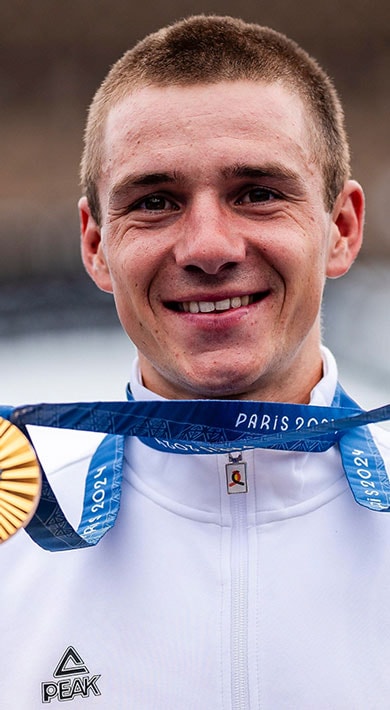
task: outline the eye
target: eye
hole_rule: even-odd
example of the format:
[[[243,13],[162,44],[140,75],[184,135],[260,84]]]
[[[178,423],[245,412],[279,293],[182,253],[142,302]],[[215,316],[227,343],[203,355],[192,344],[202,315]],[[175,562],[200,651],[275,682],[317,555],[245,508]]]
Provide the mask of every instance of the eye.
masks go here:
[[[276,192],[265,187],[254,187],[247,191],[237,200],[236,204],[252,204],[263,203],[272,201],[276,199],[281,199],[281,196]]]
[[[131,207],[131,211],[138,210],[152,212],[160,212],[167,211],[176,210],[179,208],[173,202],[164,196],[159,194],[152,194],[145,197],[139,201]]]

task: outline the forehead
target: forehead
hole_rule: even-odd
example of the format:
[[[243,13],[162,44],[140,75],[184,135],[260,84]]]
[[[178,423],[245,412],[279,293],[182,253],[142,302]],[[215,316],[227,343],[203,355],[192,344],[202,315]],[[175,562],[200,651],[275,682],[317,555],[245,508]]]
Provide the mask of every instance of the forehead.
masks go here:
[[[147,164],[156,169],[175,169],[175,161],[186,163],[189,169],[219,162],[222,169],[226,161],[247,161],[256,152],[256,160],[286,162],[292,168],[313,170],[314,164],[309,113],[300,97],[279,83],[236,81],[204,85],[159,87],[155,86],[145,87],[128,95],[111,109],[107,118],[104,139],[101,176],[103,180],[115,173],[117,178],[131,166],[135,170],[144,170]]]

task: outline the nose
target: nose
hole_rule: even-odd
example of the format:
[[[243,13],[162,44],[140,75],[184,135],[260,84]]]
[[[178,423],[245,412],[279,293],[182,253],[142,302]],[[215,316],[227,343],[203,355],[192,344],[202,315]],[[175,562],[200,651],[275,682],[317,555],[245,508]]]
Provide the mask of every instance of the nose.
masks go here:
[[[183,229],[175,246],[175,255],[176,263],[182,268],[189,270],[196,269],[208,274],[214,275],[227,268],[231,267],[244,261],[246,256],[246,248],[245,241],[239,230],[235,228],[235,222],[234,215],[230,213],[228,208],[218,204],[214,201],[208,200],[202,200],[188,209],[186,217],[183,223]]]

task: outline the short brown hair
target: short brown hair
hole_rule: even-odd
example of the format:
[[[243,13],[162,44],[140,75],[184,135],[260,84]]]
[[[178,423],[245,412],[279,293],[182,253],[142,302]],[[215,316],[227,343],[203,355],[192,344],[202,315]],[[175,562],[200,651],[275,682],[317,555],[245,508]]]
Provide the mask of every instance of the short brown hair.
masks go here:
[[[332,82],[317,62],[292,40],[272,29],[229,17],[207,16],[201,15],[187,18],[151,34],[130,49],[114,64],[95,95],[89,110],[81,168],[81,183],[93,216],[99,224],[101,219],[97,185],[101,168],[103,140],[107,115],[113,106],[134,90],[144,86],[154,86],[208,84],[223,81],[245,80],[282,83],[286,88],[299,94],[313,117],[312,134],[315,144],[315,154],[323,172],[324,182],[324,199],[327,209],[331,210],[335,200],[350,172],[349,148],[344,125],[344,115],[340,101]]]

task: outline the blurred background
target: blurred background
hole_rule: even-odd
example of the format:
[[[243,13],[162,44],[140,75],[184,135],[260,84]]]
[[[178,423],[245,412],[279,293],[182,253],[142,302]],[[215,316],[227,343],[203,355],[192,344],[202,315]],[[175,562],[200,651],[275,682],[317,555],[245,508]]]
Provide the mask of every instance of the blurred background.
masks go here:
[[[390,240],[387,215],[390,198],[390,153],[389,149],[390,81],[390,4],[385,0],[303,0],[299,3],[255,0],[165,0],[164,4],[144,0],[140,5],[129,0],[17,0],[0,0],[0,95],[2,104],[0,182],[0,359],[2,375],[0,402],[9,403],[33,401],[121,398],[134,351],[117,323],[111,297],[96,290],[83,273],[79,255],[79,236],[76,205],[79,196],[78,169],[86,111],[93,94],[111,64],[138,39],[165,24],[193,13],[231,14],[272,27],[289,35],[315,56],[333,78],[344,102],[353,156],[353,174],[365,187],[367,202],[365,244],[358,262],[348,276],[327,285],[324,313],[324,342],[331,346],[339,360],[342,381],[366,407],[390,401]]]

